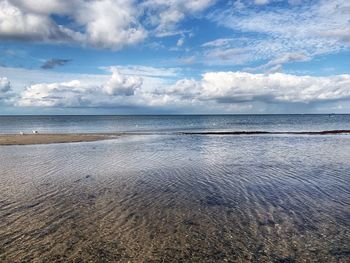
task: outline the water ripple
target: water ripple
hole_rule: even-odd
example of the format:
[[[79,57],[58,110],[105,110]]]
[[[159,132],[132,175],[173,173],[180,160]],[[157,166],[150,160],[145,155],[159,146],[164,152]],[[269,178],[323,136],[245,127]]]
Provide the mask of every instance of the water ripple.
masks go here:
[[[347,137],[279,137],[267,136],[257,137],[152,135],[128,137],[119,140],[63,145],[18,146],[0,147],[0,262],[58,261],[71,262],[85,261],[136,262],[343,262],[349,261],[350,189],[350,142]]]

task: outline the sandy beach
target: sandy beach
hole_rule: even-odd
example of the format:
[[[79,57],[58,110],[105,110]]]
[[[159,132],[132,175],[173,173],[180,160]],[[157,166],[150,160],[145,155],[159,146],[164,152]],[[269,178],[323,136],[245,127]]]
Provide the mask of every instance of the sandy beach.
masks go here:
[[[81,142],[85,142],[103,140],[111,139],[115,138],[119,136],[119,134],[105,134],[101,133],[97,134],[71,134],[65,133],[67,134],[23,134],[25,135],[17,134],[8,134],[0,135],[0,145],[20,145],[43,144],[60,143]]]

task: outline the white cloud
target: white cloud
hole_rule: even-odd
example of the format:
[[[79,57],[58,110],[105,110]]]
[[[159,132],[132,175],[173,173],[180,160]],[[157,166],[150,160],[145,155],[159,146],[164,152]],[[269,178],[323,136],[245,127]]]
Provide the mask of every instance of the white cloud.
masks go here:
[[[65,14],[73,12],[75,7],[76,7],[80,4],[81,0],[72,0],[68,1],[64,0],[10,0],[7,2],[10,2],[19,7],[22,9],[27,10],[33,13],[45,15],[49,15],[53,13],[60,14]]]
[[[205,60],[203,62],[210,65],[214,64],[219,65],[226,65],[224,64],[233,65],[239,65],[244,64],[252,59],[248,48],[215,48],[204,52],[204,56]]]
[[[244,72],[209,72],[202,75],[202,80],[184,79],[178,80],[174,85],[170,85],[166,89],[158,90],[154,92],[159,95],[166,96],[174,101],[180,101],[184,103],[196,105],[203,101],[228,104],[255,103],[260,102],[268,104],[274,104],[279,103],[282,105],[286,104],[301,103],[306,105],[314,103],[333,102],[345,100],[350,100],[350,75],[340,75],[328,77],[299,76],[279,73],[265,74],[255,74]]]
[[[288,63],[292,62],[296,62],[307,61],[311,59],[306,55],[302,53],[286,53],[270,61],[266,64],[267,67],[271,66]]]
[[[345,43],[349,45],[350,45],[350,29],[337,29],[339,30],[335,30],[320,32],[320,36],[328,37],[332,37],[336,38]],[[350,16],[350,11],[349,14]],[[350,9],[350,6],[349,7]]]
[[[91,94],[96,91],[96,87],[83,86],[81,82],[77,80],[74,80],[69,82],[53,83],[45,84],[47,83],[35,84],[31,85],[27,87],[20,95],[20,99],[17,103],[18,106],[27,106],[50,107],[76,107],[86,105],[90,103],[91,98]]]
[[[114,70],[118,70],[121,73],[125,75],[131,75],[143,77],[153,77],[160,78],[158,77],[165,78],[172,78],[177,77],[182,74],[181,73],[181,69],[179,68],[166,68],[156,67],[137,65],[131,65],[127,66],[114,66],[106,68],[101,68],[113,72]]]
[[[303,105],[306,110],[319,105],[325,108],[326,103],[332,103],[332,107],[345,106],[350,100],[350,75],[338,75],[326,77],[302,76],[278,73],[264,74],[256,74],[244,72],[210,72],[203,74],[201,79],[197,80],[184,78],[176,80],[167,77],[130,74],[130,68],[125,70],[129,74],[124,74],[116,67],[110,68],[111,74],[105,81],[91,83],[83,80],[76,80],[48,83],[38,83],[29,85],[10,101],[20,107],[34,106],[41,107],[78,107],[82,108],[91,107],[136,107],[162,109],[171,109],[182,112],[199,112],[203,109],[208,112],[250,111],[254,112],[270,108],[281,109],[287,105]],[[2,83],[3,90],[8,90],[8,80],[3,78]],[[256,109],[254,105],[259,105]]]
[[[188,64],[186,65],[194,64],[196,61],[196,56],[194,55],[192,56],[179,58],[178,61],[183,64]]]
[[[85,34],[88,42],[92,45],[97,47],[119,49],[123,47],[123,46],[136,44],[146,38],[147,34],[145,30],[138,21],[138,11],[131,1],[121,0],[104,0],[100,1],[92,1],[84,3],[78,11],[76,15],[76,21],[86,28]]]
[[[217,10],[210,15],[209,19],[240,34],[245,34],[245,38],[238,38],[233,41],[222,41],[225,44],[224,49],[231,48],[239,48],[246,47],[251,49],[251,61],[266,59],[272,59],[286,53],[303,53],[307,56],[311,57],[322,54],[335,53],[349,49],[350,40],[348,28],[350,28],[349,12],[350,6],[347,1],[339,0],[323,0],[316,2],[312,1],[299,6],[297,1],[291,1],[291,5],[286,8],[277,5],[270,8],[256,8],[249,5],[244,5],[236,9],[234,4],[232,9],[221,10]],[[217,40],[219,44],[222,40]]]
[[[12,101],[9,101],[13,98],[14,94],[12,90],[11,84],[9,80],[5,77],[0,77],[0,104],[6,103],[10,103]]]
[[[47,79],[52,82],[42,83],[38,82],[40,78],[40,72],[23,72],[33,79],[37,81],[36,83],[27,85],[24,90],[18,92],[18,99],[14,104],[20,107],[83,107],[103,107],[138,106],[143,107],[153,105],[158,100],[158,105],[160,101],[154,93],[155,89],[166,86],[168,76],[172,76],[173,69],[167,70],[160,68],[158,74],[155,73],[156,68],[138,66],[134,66],[136,72],[132,72],[132,67],[116,67],[107,68],[112,74],[108,76],[102,75],[78,75],[66,74],[69,76],[61,75],[61,78],[77,77],[77,80],[57,81],[59,75],[51,73],[52,77]],[[164,77],[154,77],[153,74],[162,76]],[[139,72],[141,75],[134,75]]]
[[[55,24],[53,20],[48,16],[43,14],[27,12],[5,0],[0,0],[0,38],[7,39],[39,40],[64,42],[80,38],[81,34],[59,25]]]
[[[294,62],[302,62],[309,61],[311,58],[306,55],[307,54],[301,53],[284,53],[286,54],[281,54],[280,56],[269,61],[267,63],[254,68],[248,68],[244,70],[251,71],[256,71],[261,70],[266,71],[271,73],[280,71],[282,68],[283,64]]]
[[[125,0],[31,0],[0,0],[0,39],[17,39],[29,41],[39,41],[65,43],[77,43],[94,47],[117,50],[127,46],[137,44],[146,38],[149,30],[154,30],[158,36],[165,36],[185,32],[177,29],[177,24],[188,16],[202,11],[214,3],[214,0],[197,0],[193,1],[181,0],[174,0],[170,1],[160,0],[145,1]],[[52,15],[56,15],[67,18],[70,22],[61,24],[54,19]],[[183,44],[183,39],[178,44]]]
[[[109,95],[118,96],[124,95],[125,96],[131,96],[135,94],[135,90],[139,88],[142,84],[142,78],[135,76],[127,76],[120,74],[120,73],[117,69],[113,69],[111,78],[108,81],[103,87],[104,92]]]
[[[138,88],[140,88],[143,82],[141,77],[123,75],[116,69],[111,69],[112,74],[106,82],[100,85],[85,83],[79,80],[74,80],[65,82],[45,83],[32,84],[26,87],[20,94],[20,98],[16,105],[21,106],[32,106],[55,107],[87,107],[96,105],[104,107],[104,103],[108,105],[114,101],[115,101],[115,97],[124,97],[133,96]]]
[[[11,82],[11,87],[14,92],[19,93],[22,91],[25,86],[29,86],[33,84],[42,83],[50,83],[69,82],[72,80],[78,80],[82,83],[97,86],[108,81],[108,75],[98,74],[90,74],[68,73],[64,73],[42,70],[33,70],[21,68],[0,67],[0,76],[6,76]]]
[[[182,98],[183,99],[190,99],[190,100],[194,99],[199,95],[200,91],[200,83],[197,81],[193,79],[182,79],[177,81],[174,85],[171,85],[165,89],[161,91],[157,90],[155,93],[161,94],[169,96],[173,96],[177,97],[178,96]]]
[[[247,50],[242,48],[231,48],[229,49],[214,49],[207,52],[206,56],[210,58],[219,58],[223,60],[235,59],[234,58],[235,56],[239,54],[241,54],[247,52]]]
[[[218,39],[204,43],[203,45],[202,43],[202,47],[226,47],[230,45],[234,40],[233,38],[222,38]]]
[[[10,91],[11,89],[10,81],[5,77],[0,77],[0,94],[4,94]]]
[[[232,103],[246,101],[255,101],[295,103],[297,102],[304,103],[328,101],[335,100],[350,99],[350,75],[342,75],[330,77],[321,77],[299,76],[278,73],[263,75],[265,74],[254,74],[243,72],[212,72],[204,74],[201,84],[202,85],[201,98],[210,100],[214,99],[220,102],[228,102]]]
[[[291,5],[297,5],[302,3],[302,0],[288,0],[288,3]]]
[[[258,5],[264,5],[269,3],[269,0],[254,0],[254,3]]]
[[[216,2],[216,0],[195,0],[191,1],[185,0],[147,0],[143,2],[142,6],[144,6],[146,10],[148,23],[156,27],[155,30],[155,34],[160,37],[165,36],[179,34],[184,32],[177,29],[177,24],[184,19],[187,15],[195,14],[205,10]]]
[[[184,37],[180,37],[182,38],[179,38],[176,44],[177,48],[178,47],[184,46],[183,45],[185,41]]]
[[[91,1],[77,0],[70,1],[66,0],[59,1],[55,0],[41,0],[37,1],[31,0],[0,0],[0,38],[16,39],[53,42],[73,42],[100,48],[120,49],[125,46],[135,44],[146,38],[147,34],[146,30],[139,23],[138,19],[141,12],[135,6],[133,1],[121,0],[95,0]],[[66,16],[73,20],[73,25],[59,25],[50,16],[54,14]]]

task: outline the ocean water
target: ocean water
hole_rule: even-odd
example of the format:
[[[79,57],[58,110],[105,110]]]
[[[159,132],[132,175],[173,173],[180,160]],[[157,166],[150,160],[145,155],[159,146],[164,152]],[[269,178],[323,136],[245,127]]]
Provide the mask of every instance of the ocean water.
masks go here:
[[[158,133],[152,131],[180,131],[190,123],[197,123],[196,129],[213,129],[197,119],[211,120],[217,123],[232,123],[229,129],[280,130],[276,125],[276,118],[285,130],[310,130],[349,129],[349,115],[333,116],[294,116],[243,117],[215,116],[183,117],[160,117],[152,127],[150,119],[155,117],[135,117],[140,126],[152,133],[127,135],[111,140],[92,142],[18,146],[0,146],[0,262],[350,262],[350,135],[224,135],[183,135],[170,132]],[[26,124],[18,123],[12,126],[30,127],[28,123],[34,123],[48,131],[106,131],[107,123],[113,123],[121,117],[101,117],[105,126],[95,127],[85,124],[81,128],[77,124],[79,117],[73,117],[66,127],[56,121],[48,125],[31,116]],[[110,129],[131,131],[131,125],[124,124]],[[11,125],[2,123],[7,133],[15,130]],[[88,117],[84,118],[83,123],[89,123]]]
[[[169,116],[165,115],[157,116],[0,116],[0,134],[26,132],[32,132],[33,129],[43,133],[58,133],[67,132],[72,133],[81,132],[85,133],[104,132],[159,132],[200,131],[250,131],[254,130],[271,131],[315,131],[345,129],[350,130],[350,115],[324,115],[187,115]]]

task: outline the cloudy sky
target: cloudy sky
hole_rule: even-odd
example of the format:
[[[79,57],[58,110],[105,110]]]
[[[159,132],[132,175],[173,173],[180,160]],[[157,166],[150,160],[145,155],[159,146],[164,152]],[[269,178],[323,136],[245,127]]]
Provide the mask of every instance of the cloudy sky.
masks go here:
[[[0,0],[0,114],[161,114],[252,113],[350,113],[350,1],[340,0],[235,0],[229,1],[211,0],[8,0]]]

